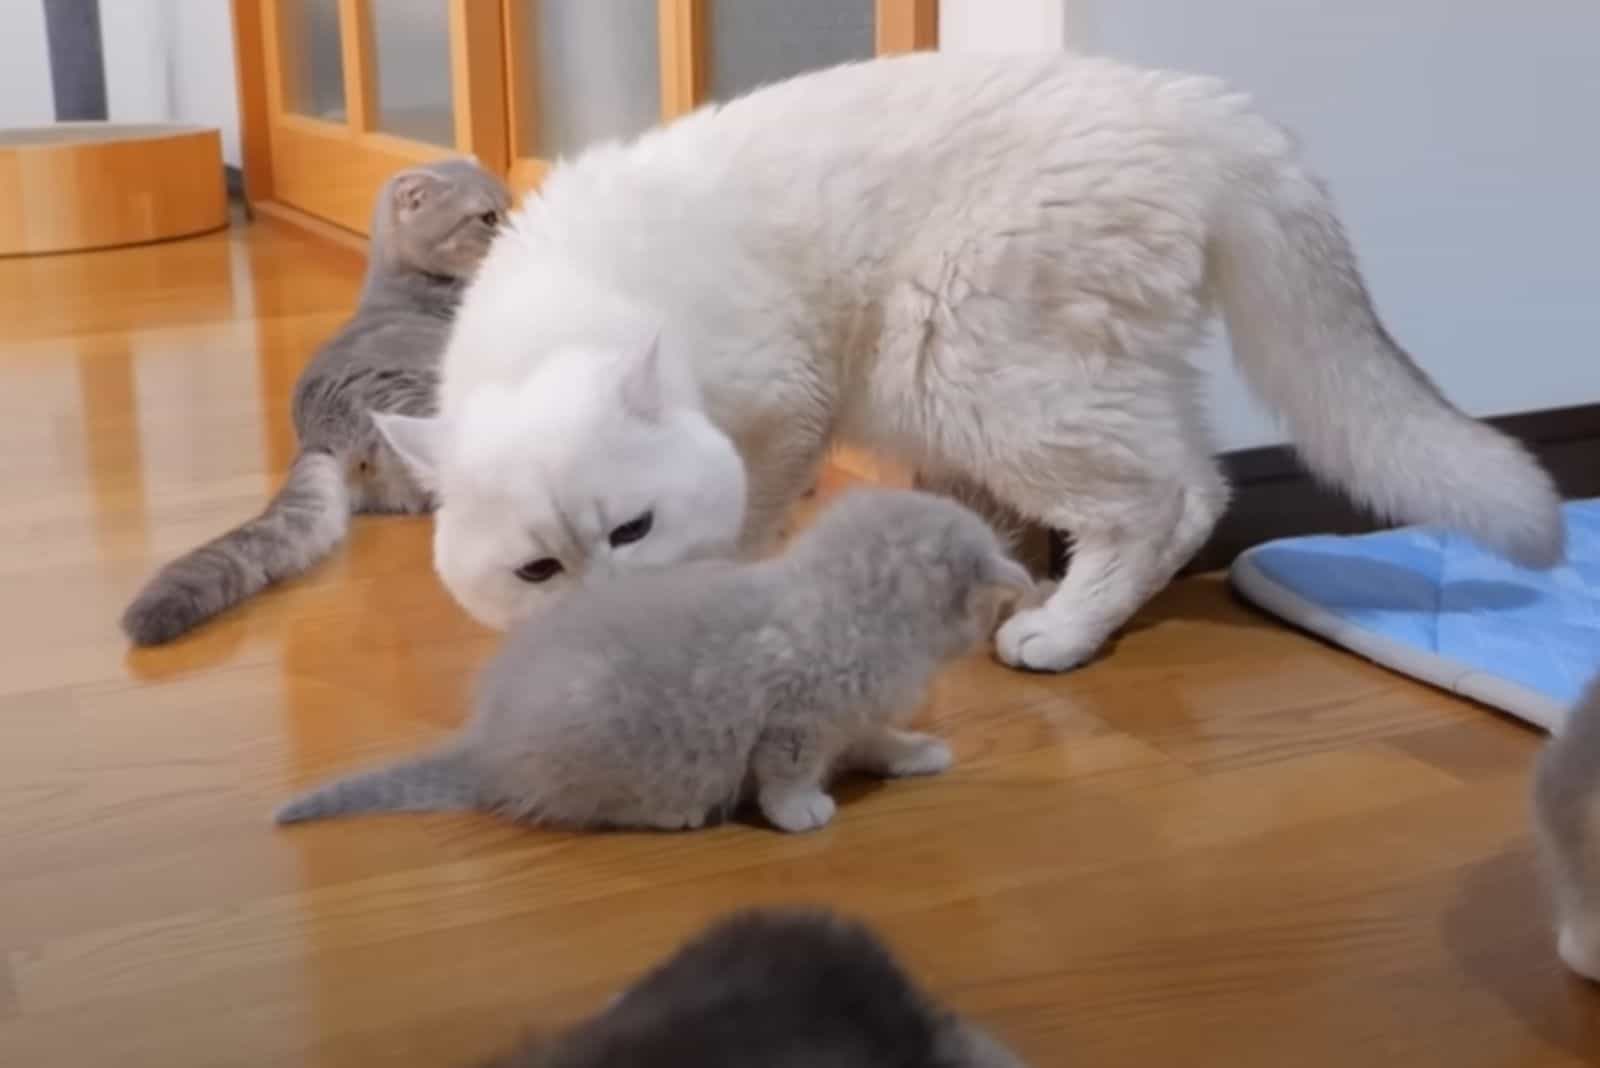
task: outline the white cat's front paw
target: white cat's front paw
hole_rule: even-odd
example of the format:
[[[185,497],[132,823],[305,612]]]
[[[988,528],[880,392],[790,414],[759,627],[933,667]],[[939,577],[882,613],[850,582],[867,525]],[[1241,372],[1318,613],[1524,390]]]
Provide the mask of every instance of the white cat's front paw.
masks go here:
[[[828,824],[836,813],[836,804],[830,796],[820,791],[790,793],[779,796],[763,795],[760,801],[760,806],[764,814],[773,825],[786,832],[797,833],[818,829]]]
[[[887,775],[897,777],[926,776],[941,773],[953,765],[953,754],[949,745],[941,739],[928,735],[920,735],[885,764],[884,770]]]
[[[1000,660],[1010,666],[1044,672],[1062,672],[1081,665],[1094,655],[1101,643],[1098,637],[1084,635],[1069,619],[1064,619],[1045,608],[1034,608],[1016,613],[1000,627],[995,637],[996,653]]]

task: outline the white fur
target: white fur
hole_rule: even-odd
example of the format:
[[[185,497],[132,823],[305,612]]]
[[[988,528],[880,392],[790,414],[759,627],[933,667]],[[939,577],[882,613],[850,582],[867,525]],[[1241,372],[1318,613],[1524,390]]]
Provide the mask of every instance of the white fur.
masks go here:
[[[515,590],[510,572],[528,551],[553,549],[558,514],[600,507],[614,518],[647,496],[661,504],[688,485],[713,498],[701,458],[710,425],[734,443],[750,477],[741,546],[760,549],[837,438],[883,451],[927,474],[977,482],[1022,517],[1072,532],[1076,548],[1068,577],[1046,604],[1017,613],[996,637],[1005,661],[1061,670],[1083,661],[1200,547],[1229,497],[1212,457],[1193,371],[1185,359],[1221,302],[1246,376],[1283,414],[1313,469],[1391,517],[1448,522],[1520,559],[1547,564],[1561,556],[1561,530],[1550,480],[1511,442],[1454,411],[1379,328],[1326,195],[1300,165],[1290,139],[1218,82],[1066,55],[1009,57],[922,54],[840,67],[773,86],[622,145],[603,145],[557,167],[510,222],[464,299],[444,362],[436,466],[441,492],[436,560],[442,579],[475,616],[501,626],[546,590]],[[684,374],[699,386],[677,394],[693,448],[635,432],[584,362],[633,351],[659,330],[663,375]],[[656,564],[723,539],[691,536],[673,526],[660,531],[675,541],[615,565]],[[684,522],[725,523],[726,513],[700,504],[680,510]]]

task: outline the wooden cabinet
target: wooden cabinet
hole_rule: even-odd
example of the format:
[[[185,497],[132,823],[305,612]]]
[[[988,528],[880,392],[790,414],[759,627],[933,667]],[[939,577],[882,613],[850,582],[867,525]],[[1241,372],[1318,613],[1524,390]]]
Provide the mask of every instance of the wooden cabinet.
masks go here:
[[[260,207],[364,236],[373,197],[385,177],[402,167],[452,154],[471,154],[522,192],[535,185],[553,159],[575,154],[597,139],[626,138],[715,100],[806,70],[849,59],[936,46],[936,0],[232,0],[247,196]]]

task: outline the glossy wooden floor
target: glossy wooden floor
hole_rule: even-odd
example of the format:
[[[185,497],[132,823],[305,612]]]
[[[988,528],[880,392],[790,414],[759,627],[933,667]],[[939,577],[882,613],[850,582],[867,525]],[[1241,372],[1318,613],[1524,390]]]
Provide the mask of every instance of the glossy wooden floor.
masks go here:
[[[579,835],[511,829],[482,818],[404,816],[275,830],[268,814],[289,792],[314,780],[428,742],[458,720],[468,679],[493,642],[453,608],[429,571],[426,520],[362,520],[347,550],[309,577],[171,648],[129,655],[113,620],[149,567],[258,508],[292,451],[285,396],[299,365],[350,307],[360,267],[351,255],[264,223],[185,243],[0,265],[0,485],[0,1065],[13,1066],[454,1065],[505,1045],[525,1026],[558,1024],[597,1006],[623,981],[727,908],[761,902],[825,901],[874,921],[930,986],[1010,1039],[1038,1065],[1548,1066],[1600,1059],[1600,994],[1567,979],[1553,960],[1531,863],[1523,794],[1534,734],[1298,636],[1235,604],[1216,579],[1187,580],[1158,599],[1107,658],[1067,678],[1027,677],[975,658],[944,677],[928,718],[955,741],[959,767],[943,778],[852,791],[830,830],[800,838],[740,825],[692,835]]]

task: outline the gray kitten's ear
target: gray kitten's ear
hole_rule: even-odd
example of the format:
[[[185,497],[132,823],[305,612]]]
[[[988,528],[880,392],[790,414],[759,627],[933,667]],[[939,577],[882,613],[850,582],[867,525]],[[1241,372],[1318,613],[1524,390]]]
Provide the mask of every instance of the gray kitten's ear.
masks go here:
[[[643,350],[632,358],[622,380],[621,395],[625,410],[643,421],[654,422],[660,418],[663,408],[663,385],[661,379],[659,333],[653,335]]]
[[[1035,585],[1033,578],[1024,566],[1012,559],[999,553],[990,553],[984,557],[980,565],[980,581],[984,584],[1015,591],[1025,595],[1034,591]]]
[[[380,434],[399,457],[423,489],[434,492],[437,488],[440,424],[438,417],[429,418],[415,417],[391,413],[371,412],[371,417]]]
[[[422,170],[409,170],[400,173],[393,180],[391,188],[392,205],[398,217],[405,219],[422,209],[436,193],[440,180],[436,175]]]

